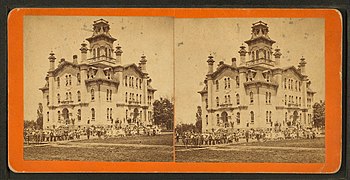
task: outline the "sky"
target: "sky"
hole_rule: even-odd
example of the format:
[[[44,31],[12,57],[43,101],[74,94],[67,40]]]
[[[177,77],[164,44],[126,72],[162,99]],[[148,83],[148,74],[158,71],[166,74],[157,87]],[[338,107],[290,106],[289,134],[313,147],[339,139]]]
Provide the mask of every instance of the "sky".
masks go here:
[[[262,21],[268,24],[270,38],[276,41],[272,48],[280,47],[282,53],[281,62],[282,66],[298,65],[301,57],[304,56],[306,60],[306,71],[312,83],[311,88],[318,93],[315,94],[315,101],[324,100],[325,90],[324,84],[325,79],[324,24],[324,19],[290,19],[272,18],[268,19],[264,18],[192,18],[190,19],[175,19],[175,29],[175,93],[175,123],[195,123],[195,114],[197,110],[197,106],[201,106],[201,96],[197,92],[203,89],[205,76],[208,70],[207,60],[210,53],[214,56],[215,63],[213,68],[216,68],[219,61],[223,60],[226,64],[231,64],[231,58],[236,57],[239,63],[239,46],[243,44],[247,47],[244,41],[250,39],[252,23]]]
[[[45,78],[46,74],[49,69],[49,63],[48,58],[51,51],[55,52],[56,60],[56,68],[57,66],[57,61],[63,57],[68,61],[72,61],[72,56],[77,54],[79,59],[81,56],[80,50],[81,44],[84,40],[92,35],[92,27],[93,21],[103,18],[109,22],[110,26],[110,34],[118,40],[114,44],[114,48],[119,43],[123,50],[122,59],[123,64],[138,63],[142,54],[145,54],[147,58],[147,70],[152,80],[152,87],[156,89],[155,98],[157,99],[160,97],[173,98],[173,68],[173,24],[174,26],[173,18],[165,17],[98,17],[90,16],[86,17],[72,16],[25,16],[24,19],[24,114],[24,120],[36,120],[37,116],[36,111],[39,103],[43,101],[42,93],[39,88],[45,86]]]
[[[203,89],[203,81],[207,72],[207,56],[212,53],[215,61],[214,68],[221,59],[226,63],[231,63],[231,58],[235,57],[239,60],[239,46],[251,37],[251,24],[261,20],[268,24],[270,38],[276,41],[272,48],[280,47],[282,53],[281,66],[297,65],[303,55],[306,59],[306,71],[312,83],[311,88],[316,91],[315,101],[324,100],[325,89],[324,84],[325,73],[324,30],[324,19],[313,19],[309,18],[297,19],[283,18],[188,18],[156,17],[98,17],[90,16],[84,17],[74,16],[25,16],[24,23],[24,118],[30,120],[36,120],[37,104],[43,101],[42,94],[39,88],[44,86],[46,74],[49,68],[48,56],[51,50],[55,53],[57,60],[63,57],[68,61],[72,61],[72,56],[76,54],[80,58],[80,45],[84,40],[92,35],[92,22],[101,18],[109,21],[111,29],[110,34],[118,41],[114,43],[114,47],[119,43],[123,49],[122,64],[138,63],[142,54],[147,55],[147,70],[152,80],[152,86],[157,89],[154,98],[165,97],[175,99],[175,123],[194,123],[197,106],[201,104],[199,91]]]

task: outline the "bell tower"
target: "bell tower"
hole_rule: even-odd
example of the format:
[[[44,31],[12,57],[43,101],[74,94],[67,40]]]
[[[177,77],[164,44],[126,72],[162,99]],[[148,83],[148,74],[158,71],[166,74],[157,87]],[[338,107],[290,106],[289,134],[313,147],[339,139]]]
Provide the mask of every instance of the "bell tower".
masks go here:
[[[94,21],[93,28],[93,32],[92,36],[86,39],[90,44],[90,48],[89,48],[91,56],[88,60],[88,62],[92,63],[93,62],[106,62],[115,64],[116,63],[116,59],[114,58],[113,51],[113,44],[116,39],[111,36],[109,32],[110,28],[109,22],[103,19],[99,19],[99,20]]]
[[[268,34],[269,30],[267,24],[261,21],[252,24],[252,27],[251,38],[245,42],[248,46],[248,50],[249,56],[246,61],[247,66],[256,65],[261,65],[274,66],[274,62],[272,60],[272,45],[276,42],[270,38]]]

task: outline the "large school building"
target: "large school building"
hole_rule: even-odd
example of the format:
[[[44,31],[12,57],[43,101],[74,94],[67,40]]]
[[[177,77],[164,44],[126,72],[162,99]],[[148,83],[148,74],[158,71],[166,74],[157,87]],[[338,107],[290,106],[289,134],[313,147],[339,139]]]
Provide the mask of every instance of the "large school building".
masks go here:
[[[312,111],[313,97],[315,93],[310,86],[311,82],[308,78],[305,68],[306,64],[306,59],[302,56],[297,67],[294,66],[282,67],[284,60],[280,58],[282,54],[278,48],[273,50],[273,44],[276,42],[269,37],[269,26],[265,23],[260,21],[252,24],[251,38],[245,42],[248,47],[242,45],[238,52],[240,56],[239,61],[232,57],[232,64],[225,64],[223,61],[219,62],[217,68],[214,70],[214,57],[210,55],[207,60],[208,66],[208,72],[204,81],[205,87],[199,92],[201,96],[203,111],[202,132],[211,131],[221,128],[248,129],[252,128],[257,129],[283,129],[289,126],[293,126],[305,128],[312,126]]]
[[[48,57],[50,67],[47,73],[45,86],[39,89],[43,92],[43,128],[55,128],[61,126],[102,126],[118,125],[122,127],[130,123],[149,125],[153,123],[152,115],[153,111],[152,103],[156,89],[152,88],[151,81],[146,69],[146,65],[147,61],[146,56],[142,55],[138,64],[122,64],[122,55],[123,51],[118,44],[115,48],[113,43],[117,40],[110,35],[110,26],[107,20],[101,19],[93,22],[93,31],[92,36],[87,38],[88,43],[82,42],[80,49],[80,57],[73,55],[71,60],[61,58],[57,63],[55,55],[52,51]]]

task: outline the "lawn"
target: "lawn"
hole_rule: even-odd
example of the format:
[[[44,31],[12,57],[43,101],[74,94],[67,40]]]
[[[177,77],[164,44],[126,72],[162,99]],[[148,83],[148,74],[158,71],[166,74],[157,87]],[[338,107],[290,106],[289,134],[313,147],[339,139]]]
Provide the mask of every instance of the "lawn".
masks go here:
[[[313,148],[324,148],[325,146],[325,141],[323,137],[322,138],[308,139],[299,139],[291,140],[277,141],[273,141],[261,142],[243,143],[248,146],[261,146],[280,147],[294,147]]]
[[[148,136],[122,137],[120,138],[98,139],[82,140],[78,141],[57,143],[58,144],[49,144],[42,146],[28,146],[24,148],[24,160],[57,160],[80,161],[98,161],[121,162],[166,162],[173,161],[173,154],[172,137],[171,133],[166,135]]]
[[[200,149],[193,148],[187,150],[183,147],[177,147],[176,150],[176,160],[178,162],[262,162],[296,163],[323,163],[325,159],[324,138],[318,138],[316,139],[303,139],[279,141],[259,142],[243,143],[239,144],[235,144],[224,146],[212,146],[208,148]],[[308,148],[306,149],[298,149],[298,147]],[[288,149],[283,147],[291,147]]]
[[[221,151],[206,149],[201,150],[191,151],[176,151],[176,161],[179,162],[264,162],[297,163],[319,163],[324,162],[325,157],[324,150],[312,151],[279,150],[274,149],[270,150],[257,150],[251,151],[253,150],[231,151]]]

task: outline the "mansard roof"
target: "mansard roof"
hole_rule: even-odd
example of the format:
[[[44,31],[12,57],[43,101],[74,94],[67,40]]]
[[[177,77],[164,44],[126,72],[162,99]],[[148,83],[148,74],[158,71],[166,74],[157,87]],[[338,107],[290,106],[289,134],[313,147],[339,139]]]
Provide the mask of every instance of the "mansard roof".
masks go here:
[[[147,73],[142,72],[142,70],[134,63],[130,64],[128,64],[123,66],[125,70],[126,69],[128,68],[132,68],[138,73],[139,73],[140,76],[146,75]]]
[[[299,76],[300,79],[303,79],[307,77],[306,75],[301,74],[301,73],[297,68],[296,70],[295,66],[288,66],[281,69],[284,71],[291,70],[298,76]]]
[[[238,68],[227,64],[221,64],[217,69],[217,70],[212,73],[211,76],[214,78],[226,69],[234,70],[238,70]]]

